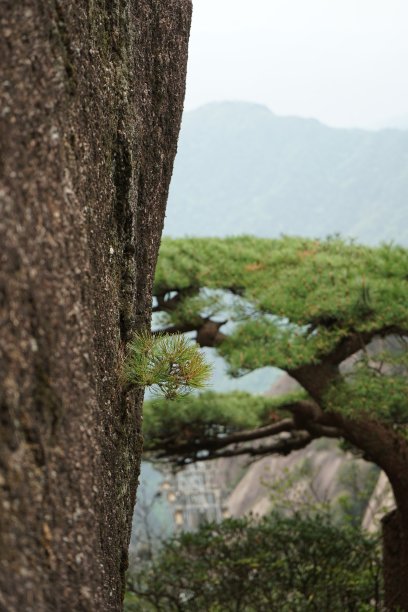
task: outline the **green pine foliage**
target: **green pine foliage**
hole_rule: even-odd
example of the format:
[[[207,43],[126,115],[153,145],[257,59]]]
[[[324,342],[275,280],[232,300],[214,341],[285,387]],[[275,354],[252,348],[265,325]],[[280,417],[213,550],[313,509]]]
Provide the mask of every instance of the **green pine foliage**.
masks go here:
[[[197,288],[228,289],[238,292],[255,307],[258,312],[287,320],[307,337],[311,326],[319,326],[319,321],[332,321],[332,331],[335,338],[351,328],[366,331],[388,325],[408,325],[407,299],[408,295],[407,271],[408,267],[408,250],[388,245],[377,248],[370,248],[336,239],[321,241],[287,237],[279,240],[272,240],[244,236],[221,239],[165,239],[162,244],[155,280],[155,294],[175,289]]]
[[[164,295],[172,291],[186,291],[186,299],[180,300],[180,307],[166,314],[168,324],[176,324],[197,318],[210,309],[215,320],[227,318],[234,323],[225,340],[216,348],[228,363],[231,375],[239,376],[264,366],[274,366],[286,371],[309,365],[322,363],[330,352],[352,335],[361,337],[361,349],[365,350],[364,336],[408,334],[408,250],[398,246],[386,245],[372,248],[334,238],[320,240],[286,237],[279,239],[264,239],[248,236],[220,239],[165,239],[162,245],[155,279],[155,295]],[[351,415],[369,411],[384,420],[408,422],[406,364],[390,377],[374,372],[369,359],[362,359],[352,381],[343,379],[328,393],[327,406]],[[391,351],[381,359],[391,364],[395,358]]]
[[[164,397],[168,400],[174,400],[185,396],[194,390],[205,388],[212,371],[212,366],[208,363],[197,345],[182,335],[168,335],[158,334],[154,335],[148,332],[143,332],[135,335],[128,347],[128,354],[124,367],[124,377],[127,383],[149,389],[155,394]]]

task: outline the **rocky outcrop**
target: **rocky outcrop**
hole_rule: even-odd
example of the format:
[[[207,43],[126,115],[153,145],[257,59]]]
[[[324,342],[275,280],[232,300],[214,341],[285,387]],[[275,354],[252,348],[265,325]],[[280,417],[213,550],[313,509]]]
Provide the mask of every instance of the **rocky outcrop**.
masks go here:
[[[149,324],[152,282],[182,112],[191,6],[190,0],[121,0],[66,3],[59,0],[3,0],[0,15],[0,140],[0,244],[1,410],[0,433],[0,609],[10,611],[120,610],[141,449],[140,423],[141,393],[125,393],[121,380],[121,365],[126,342],[133,330]]]
[[[227,513],[232,516],[243,516],[251,513],[258,516],[265,516],[278,504],[286,503],[294,508],[307,504],[331,503],[345,496],[352,500],[356,515],[364,513],[367,498],[375,481],[378,470],[372,465],[341,450],[337,441],[326,439],[313,441],[307,448],[284,456],[275,455],[266,457],[250,465],[224,502]],[[269,390],[267,395],[278,396],[298,390],[301,386],[285,372]],[[352,363],[347,363],[344,367],[351,367]]]
[[[395,502],[390,484],[384,472],[381,472],[372,495],[366,509],[363,520],[362,528],[373,534],[381,528],[381,520],[385,517],[386,513],[390,512],[395,509]]]
[[[363,514],[367,501],[366,496],[371,493],[371,489],[366,489],[368,483],[373,483],[377,469],[368,463],[343,452],[333,440],[314,441],[305,449],[291,453],[288,457],[276,456],[266,457],[251,465],[225,502],[225,506],[229,515],[238,517],[251,514],[258,516],[265,516],[277,505],[294,509],[326,503],[336,503],[340,498],[349,499],[350,508],[356,519]]]

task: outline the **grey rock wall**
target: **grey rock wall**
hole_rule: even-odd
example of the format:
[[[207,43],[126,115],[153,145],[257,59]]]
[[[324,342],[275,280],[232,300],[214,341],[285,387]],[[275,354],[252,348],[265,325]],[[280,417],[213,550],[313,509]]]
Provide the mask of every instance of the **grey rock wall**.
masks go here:
[[[127,0],[62,2],[58,0],[2,0],[0,10],[0,407],[0,609],[19,612],[121,610],[131,522],[141,453],[141,393],[125,393],[120,370],[126,343],[133,330],[149,324],[152,282],[182,113],[191,7],[190,0]]]

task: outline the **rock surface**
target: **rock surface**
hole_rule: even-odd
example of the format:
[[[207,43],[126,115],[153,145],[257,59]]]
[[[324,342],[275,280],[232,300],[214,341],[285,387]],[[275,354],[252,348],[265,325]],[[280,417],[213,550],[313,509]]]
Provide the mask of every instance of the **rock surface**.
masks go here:
[[[287,503],[295,507],[304,504],[332,502],[344,495],[358,496],[353,488],[365,493],[369,493],[365,488],[368,481],[372,482],[376,477],[377,470],[373,465],[340,450],[337,440],[322,439],[315,441],[306,448],[292,453],[288,456],[273,455],[265,457],[251,464],[224,502],[227,513],[232,516],[244,516],[250,513],[259,516],[265,516],[272,510],[276,503]],[[271,387],[266,395],[277,396],[295,391],[300,388],[297,382],[285,372]],[[362,499],[363,508],[357,508],[359,500],[355,499],[357,513],[362,511],[366,502]],[[379,513],[379,508],[375,505],[375,512]],[[370,503],[374,504],[374,498]]]
[[[190,0],[121,0],[66,3],[58,0],[2,0],[0,15],[0,242],[1,246],[0,293],[0,405],[0,609],[15,612],[121,610],[129,537],[141,452],[140,421],[141,394],[123,391],[121,367],[125,345],[132,331],[149,323],[152,281],[182,112],[191,10]]]

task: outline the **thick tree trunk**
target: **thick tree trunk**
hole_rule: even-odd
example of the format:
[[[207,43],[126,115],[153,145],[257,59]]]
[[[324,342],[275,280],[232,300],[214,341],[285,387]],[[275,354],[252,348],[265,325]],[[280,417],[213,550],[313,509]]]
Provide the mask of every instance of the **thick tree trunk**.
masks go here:
[[[383,532],[383,554],[386,609],[392,611],[408,611],[408,521],[404,522],[404,518],[398,510],[394,510],[386,515],[382,520]]]
[[[125,395],[121,385],[121,366],[125,344],[132,330],[149,323],[152,281],[181,116],[191,9],[190,0],[76,0],[0,0],[0,139],[0,259],[0,377],[0,609],[9,612],[121,610],[124,576],[141,449],[140,426],[141,392]]]
[[[344,437],[358,448],[364,451],[366,458],[374,462],[383,469],[389,479],[397,506],[396,510],[385,516],[383,520],[383,559],[385,594],[386,609],[395,612],[399,611],[408,612],[408,444],[406,438],[390,426],[374,420],[348,420],[338,415],[334,422],[342,427]]]

